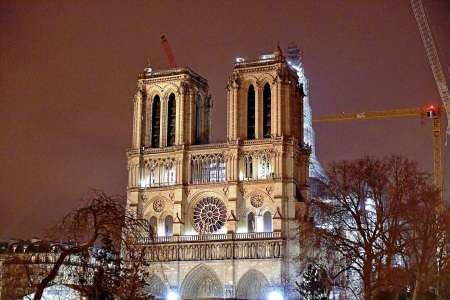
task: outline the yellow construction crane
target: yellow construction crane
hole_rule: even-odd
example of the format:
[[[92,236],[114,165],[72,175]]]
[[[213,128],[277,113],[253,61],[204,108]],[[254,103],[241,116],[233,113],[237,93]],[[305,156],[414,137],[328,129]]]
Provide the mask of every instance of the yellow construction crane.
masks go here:
[[[450,135],[450,94],[442,66],[440,62],[438,48],[434,40],[433,36],[427,17],[425,9],[421,0],[410,0],[411,5],[419,30],[419,31],[425,50],[435,81],[439,94],[443,103],[442,111],[447,117],[447,135]]]
[[[373,111],[358,113],[345,113],[326,115],[313,118],[313,123],[325,122],[363,120],[380,119],[392,118],[411,117],[418,117],[423,119],[427,118],[432,120],[433,152],[433,179],[434,184],[442,193],[443,189],[443,161],[442,157],[443,153],[443,148],[441,126],[441,118],[442,106],[431,105],[427,107],[409,108],[385,110],[381,111]]]

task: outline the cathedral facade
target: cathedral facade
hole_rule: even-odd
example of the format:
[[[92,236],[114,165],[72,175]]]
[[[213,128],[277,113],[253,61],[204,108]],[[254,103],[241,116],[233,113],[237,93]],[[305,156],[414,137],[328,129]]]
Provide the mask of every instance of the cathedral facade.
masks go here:
[[[294,282],[300,274],[297,259],[299,252],[298,231],[309,194],[308,184],[310,147],[304,143],[303,91],[296,70],[289,65],[278,46],[274,53],[261,56],[255,60],[237,59],[227,85],[227,142],[210,144],[212,101],[206,80],[187,67],[157,71],[147,68],[138,78],[138,90],[134,98],[134,112],[132,146],[127,153],[129,174],[127,192],[127,206],[141,218],[147,220],[156,235],[138,242],[148,249],[148,259],[161,265],[150,278],[151,286],[149,292],[161,298],[184,299],[266,299],[271,295],[285,299],[295,298],[293,291]]]

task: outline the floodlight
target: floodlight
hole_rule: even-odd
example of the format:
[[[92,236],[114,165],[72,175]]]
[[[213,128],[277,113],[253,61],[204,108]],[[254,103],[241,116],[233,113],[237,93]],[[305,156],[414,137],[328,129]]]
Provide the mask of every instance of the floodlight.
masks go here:
[[[283,300],[283,295],[281,291],[277,290],[273,290],[269,292],[267,296],[267,300]]]
[[[169,293],[168,291],[166,299],[169,300],[179,300],[179,296],[177,292],[173,290],[169,290]]]

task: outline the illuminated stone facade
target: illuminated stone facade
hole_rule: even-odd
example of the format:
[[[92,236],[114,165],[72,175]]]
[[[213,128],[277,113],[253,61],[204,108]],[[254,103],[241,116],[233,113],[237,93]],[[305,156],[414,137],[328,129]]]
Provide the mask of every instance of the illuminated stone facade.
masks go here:
[[[212,103],[206,80],[188,68],[180,68],[154,72],[148,69],[139,76],[137,93],[134,99],[134,114],[132,147],[128,152],[128,207],[150,224],[157,236],[139,241],[147,250],[148,259],[162,263],[161,271],[153,275],[150,292],[164,298],[170,291],[179,294],[181,299],[221,298],[264,299],[269,292],[277,290],[284,293],[284,298],[295,298],[292,294],[293,281],[298,277],[297,265],[293,260],[298,254],[298,243],[295,239],[304,211],[304,203],[309,197],[308,183],[310,147],[303,143],[303,92],[298,83],[298,75],[286,62],[279,47],[273,53],[252,61],[237,60],[227,85],[227,143],[209,144]]]

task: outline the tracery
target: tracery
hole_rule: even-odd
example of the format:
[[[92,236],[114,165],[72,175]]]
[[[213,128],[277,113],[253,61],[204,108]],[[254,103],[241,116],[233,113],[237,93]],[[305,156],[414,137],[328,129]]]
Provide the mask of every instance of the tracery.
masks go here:
[[[221,182],[225,181],[226,177],[226,164],[225,159],[223,154],[219,153],[212,154],[206,154],[196,155],[191,158],[191,182],[195,184],[215,182]]]

